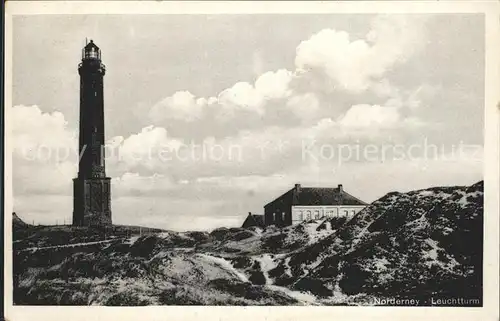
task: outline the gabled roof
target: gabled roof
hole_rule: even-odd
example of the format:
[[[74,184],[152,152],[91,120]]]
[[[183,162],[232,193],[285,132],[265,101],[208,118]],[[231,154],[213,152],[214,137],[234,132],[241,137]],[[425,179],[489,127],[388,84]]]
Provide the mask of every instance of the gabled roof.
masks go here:
[[[251,216],[258,226],[264,226],[264,215],[256,214],[252,214]]]
[[[263,227],[265,226],[264,221],[264,215],[256,214],[249,214],[245,220],[243,224],[243,225],[256,226]]]
[[[317,205],[321,206],[334,205],[357,206],[369,205],[361,200],[344,191],[341,184],[337,188],[314,187],[303,187],[299,184],[296,184],[295,187],[275,199],[264,206],[265,208],[273,203],[286,197],[291,197],[292,201],[292,205],[297,205],[310,206]]]
[[[296,193],[297,197],[296,200],[295,205],[368,205],[364,202],[344,191],[339,188],[324,188],[308,187],[304,187],[299,189]]]

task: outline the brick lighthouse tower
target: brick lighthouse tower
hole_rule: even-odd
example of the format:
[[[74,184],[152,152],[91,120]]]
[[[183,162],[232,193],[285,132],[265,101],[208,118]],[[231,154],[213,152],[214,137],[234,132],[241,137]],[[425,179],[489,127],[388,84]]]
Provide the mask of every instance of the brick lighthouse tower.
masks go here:
[[[103,78],[105,74],[105,67],[101,60],[101,51],[91,40],[82,50],[82,60],[78,67],[80,78],[80,112],[79,145],[80,158],[78,175],[74,180],[74,199],[73,226],[96,226],[111,225],[110,186],[110,178],[106,177],[104,147],[105,138],[104,131],[104,110],[103,87]]]

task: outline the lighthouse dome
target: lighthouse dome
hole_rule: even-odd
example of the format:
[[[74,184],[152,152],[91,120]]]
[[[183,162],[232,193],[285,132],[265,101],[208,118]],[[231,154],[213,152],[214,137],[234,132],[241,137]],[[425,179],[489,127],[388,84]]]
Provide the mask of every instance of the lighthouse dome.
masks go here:
[[[83,49],[82,54],[82,58],[83,60],[92,59],[100,60],[101,58],[101,53],[99,47],[92,41],[94,40],[90,40],[90,41]]]

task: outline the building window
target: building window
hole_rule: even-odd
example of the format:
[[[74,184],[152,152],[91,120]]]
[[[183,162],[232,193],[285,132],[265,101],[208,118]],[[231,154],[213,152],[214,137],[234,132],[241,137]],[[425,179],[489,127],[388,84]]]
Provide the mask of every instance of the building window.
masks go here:
[[[299,220],[301,221],[305,220],[304,219],[303,211],[300,211],[299,214]]]
[[[282,219],[283,223],[285,220],[285,216],[286,216],[285,212],[282,212]]]
[[[356,214],[356,210],[352,210],[352,215],[354,216]]]
[[[273,213],[273,222],[277,221],[276,220],[276,213]]]
[[[315,219],[319,219],[320,217],[320,212],[317,210],[315,210]]]
[[[306,218],[307,220],[311,220],[311,212],[309,209],[306,213]]]
[[[344,215],[347,216],[349,215],[349,211],[348,210],[344,210]]]

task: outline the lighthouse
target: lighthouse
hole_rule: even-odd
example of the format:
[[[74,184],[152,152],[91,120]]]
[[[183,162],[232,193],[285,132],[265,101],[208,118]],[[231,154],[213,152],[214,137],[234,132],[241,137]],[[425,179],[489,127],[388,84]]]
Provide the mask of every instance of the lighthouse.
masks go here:
[[[103,81],[106,69],[101,59],[101,50],[91,39],[82,50],[82,59],[78,66],[78,71],[80,76],[79,153],[80,157],[77,177],[73,179],[74,195],[73,226],[103,226],[112,224],[111,213],[111,191],[110,187],[111,179],[106,176],[104,147],[105,139],[104,116],[104,90]]]

